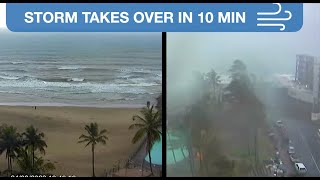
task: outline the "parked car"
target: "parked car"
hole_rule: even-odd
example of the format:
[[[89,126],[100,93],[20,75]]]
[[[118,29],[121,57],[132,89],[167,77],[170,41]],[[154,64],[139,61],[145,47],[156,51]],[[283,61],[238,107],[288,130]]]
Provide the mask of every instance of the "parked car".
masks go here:
[[[280,120],[276,122],[276,126],[280,128],[283,127],[283,122]]]
[[[290,154],[290,160],[294,163],[299,163],[300,162],[299,158],[295,155],[294,154]]]
[[[318,129],[317,134],[320,139],[320,129]]]
[[[276,177],[283,177],[284,175],[284,171],[282,169],[278,168],[276,170],[275,168],[274,175]]]
[[[276,133],[271,132],[267,135],[269,135],[269,137],[274,138],[275,134]]]
[[[306,174],[307,170],[304,164],[302,163],[295,163],[295,168],[298,175],[302,175]]]
[[[276,165],[278,167],[283,165],[283,163],[280,158],[274,158],[276,159],[272,159],[274,165]]]
[[[289,146],[288,149],[288,153],[290,154],[294,154],[295,152],[295,150],[293,146]]]

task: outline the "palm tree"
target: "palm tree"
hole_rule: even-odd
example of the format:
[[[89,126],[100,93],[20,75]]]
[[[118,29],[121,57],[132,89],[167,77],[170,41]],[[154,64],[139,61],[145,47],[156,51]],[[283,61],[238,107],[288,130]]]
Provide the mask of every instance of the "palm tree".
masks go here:
[[[96,123],[90,123],[89,125],[85,125],[85,129],[88,135],[86,135],[82,134],[79,138],[78,144],[79,143],[88,143],[84,146],[86,147],[91,144],[92,150],[92,169],[93,177],[95,177],[94,164],[94,155],[95,145],[99,143],[101,143],[104,145],[106,144],[106,140],[108,140],[108,137],[104,134],[108,133],[106,129],[99,131],[98,124]]]
[[[150,102],[147,102],[147,107],[144,107],[141,111],[142,116],[137,115],[133,116],[133,121],[139,121],[129,126],[131,127],[129,127],[130,130],[136,128],[138,129],[132,140],[132,143],[136,143],[140,140],[146,137],[146,141],[147,145],[146,144],[146,149],[149,155],[149,163],[151,171],[152,176],[153,174],[151,156],[151,151],[153,144],[161,139],[162,131],[161,133],[160,129],[162,126],[162,122],[159,117],[159,111],[155,111],[153,106],[150,107]]]
[[[38,174],[46,174],[50,171],[55,170],[55,168],[54,164],[47,160],[46,161],[41,157],[35,157],[33,156],[33,152],[31,147],[27,148],[24,148],[19,151],[17,159],[17,164],[19,168],[20,171],[18,172],[21,174],[33,175]]]
[[[12,162],[13,158],[15,158],[18,151],[22,144],[21,141],[21,135],[18,133],[16,128],[12,126],[3,125],[1,128],[0,141],[0,154],[2,154],[5,150],[6,152],[6,157],[8,165],[8,169],[7,169],[12,175]]]
[[[27,149],[29,147],[32,154],[32,168],[35,168],[35,151],[39,149],[40,153],[45,154],[45,149],[47,146],[46,142],[43,140],[44,136],[44,134],[43,132],[39,132],[37,128],[36,128],[32,126],[32,125],[25,129],[27,131],[22,134],[24,139],[22,140],[25,142],[23,142]]]

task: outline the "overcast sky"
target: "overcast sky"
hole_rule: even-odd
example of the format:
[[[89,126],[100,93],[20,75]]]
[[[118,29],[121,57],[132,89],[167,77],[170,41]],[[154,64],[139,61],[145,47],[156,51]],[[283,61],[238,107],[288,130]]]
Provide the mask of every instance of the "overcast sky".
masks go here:
[[[230,66],[233,60],[240,59],[244,61],[252,73],[259,73],[263,75],[269,73],[294,73],[295,67],[295,58],[296,54],[307,54],[316,56],[320,56],[320,4],[304,4],[304,20],[302,29],[298,32],[286,33],[214,33],[167,33],[167,51],[168,83],[176,83],[186,78],[192,71],[197,70],[204,72],[212,68],[216,70],[225,72]]]

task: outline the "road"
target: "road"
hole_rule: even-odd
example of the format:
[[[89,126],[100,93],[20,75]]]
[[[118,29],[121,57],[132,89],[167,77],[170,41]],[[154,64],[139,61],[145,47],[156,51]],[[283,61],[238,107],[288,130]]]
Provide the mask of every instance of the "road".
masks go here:
[[[307,120],[288,118],[281,118],[287,131],[289,138],[292,142],[292,143],[295,148],[295,153],[299,158],[301,162],[305,165],[307,169],[307,174],[304,176],[308,176],[312,177],[316,176],[320,176],[320,139],[317,135],[317,131],[320,127],[319,125],[314,124],[311,120]]]
[[[265,88],[263,101],[267,106],[268,114],[273,121],[282,120],[285,128],[288,134],[289,138],[292,142],[295,148],[296,154],[304,165],[306,166],[307,172],[306,176],[320,176],[320,139],[317,135],[317,132],[320,127],[320,123],[318,125],[311,121],[309,116],[308,117],[311,106],[301,105],[287,95],[287,91],[282,89],[272,88]]]

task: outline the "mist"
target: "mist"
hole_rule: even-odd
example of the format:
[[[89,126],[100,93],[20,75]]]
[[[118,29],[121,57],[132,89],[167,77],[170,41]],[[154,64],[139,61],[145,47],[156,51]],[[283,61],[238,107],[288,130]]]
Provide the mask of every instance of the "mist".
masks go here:
[[[264,163],[273,158],[280,159],[290,159],[287,152],[288,142],[293,142],[303,163],[309,168],[306,176],[319,176],[320,172],[313,163],[320,162],[320,157],[316,157],[316,161],[311,161],[309,152],[304,148],[299,149],[303,143],[315,153],[320,151],[312,138],[305,140],[300,137],[314,137],[319,126],[312,124],[310,116],[312,104],[307,105],[289,98],[287,89],[277,86],[273,78],[275,74],[295,74],[296,55],[303,54],[320,57],[320,4],[304,4],[304,19],[303,26],[300,31],[289,33],[251,33],[167,33],[167,122],[168,136],[167,155],[172,162],[167,166],[168,176],[256,176],[260,177],[273,176],[272,170],[270,175],[256,173],[262,171],[257,164]],[[175,160],[185,146],[191,157],[181,160]],[[287,162],[283,176],[291,176],[295,173],[291,166],[291,162]],[[284,123],[284,129],[275,128],[279,121]],[[277,138],[272,138],[269,134],[277,134]],[[284,152],[277,156],[278,149]],[[217,78],[216,73],[221,78]]]
[[[210,33],[167,33],[167,46],[168,98],[168,106],[172,102],[177,102],[169,98],[175,98],[179,95],[183,94],[183,91],[192,87],[192,72],[197,71],[204,73],[213,68],[219,74],[229,75],[226,73],[234,60],[239,59],[245,63],[250,73],[254,73],[257,77],[266,79],[276,73],[287,74],[294,74],[295,70],[296,54],[306,54],[314,56],[320,56],[319,46],[320,40],[320,4],[304,4],[304,19],[303,26],[300,31],[296,32],[276,33],[267,33],[261,32],[254,33],[250,32],[246,33],[218,33],[214,32]]]

